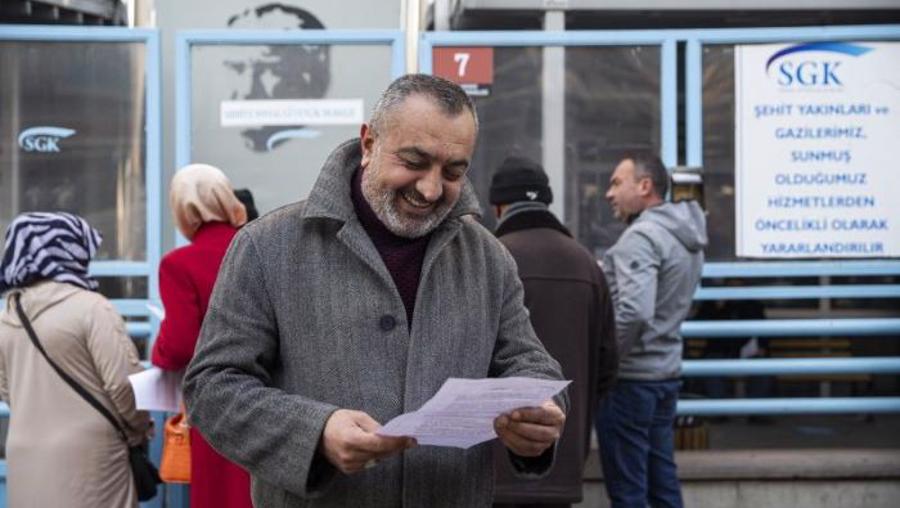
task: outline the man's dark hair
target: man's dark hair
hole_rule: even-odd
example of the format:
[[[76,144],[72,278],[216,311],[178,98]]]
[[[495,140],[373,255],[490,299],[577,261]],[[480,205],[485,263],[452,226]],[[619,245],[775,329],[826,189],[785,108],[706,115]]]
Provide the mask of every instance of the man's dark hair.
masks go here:
[[[235,196],[245,207],[247,215],[247,223],[259,217],[259,214],[255,204],[253,195],[249,189],[234,189],[233,191]]]
[[[660,198],[665,198],[669,189],[670,176],[665,166],[659,157],[652,153],[639,151],[625,153],[620,160],[631,160],[635,167],[635,172],[634,176],[638,180],[645,177],[650,179],[654,190]]]
[[[407,74],[393,81],[383,93],[376,104],[369,122],[371,128],[377,133],[383,128],[386,118],[391,111],[402,103],[410,96],[420,94],[432,99],[448,116],[455,116],[462,113],[465,108],[471,113],[474,119],[476,132],[478,128],[478,121],[474,102],[459,85],[439,77],[423,74]]]

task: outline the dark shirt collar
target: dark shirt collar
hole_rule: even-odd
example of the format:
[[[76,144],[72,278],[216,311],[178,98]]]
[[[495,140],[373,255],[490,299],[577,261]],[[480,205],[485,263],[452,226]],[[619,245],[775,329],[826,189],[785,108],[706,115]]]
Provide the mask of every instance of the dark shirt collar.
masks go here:
[[[525,211],[511,216],[500,224],[494,234],[498,237],[518,231],[539,228],[547,228],[556,230],[572,238],[571,232],[550,212],[545,210],[535,210],[531,211]]]

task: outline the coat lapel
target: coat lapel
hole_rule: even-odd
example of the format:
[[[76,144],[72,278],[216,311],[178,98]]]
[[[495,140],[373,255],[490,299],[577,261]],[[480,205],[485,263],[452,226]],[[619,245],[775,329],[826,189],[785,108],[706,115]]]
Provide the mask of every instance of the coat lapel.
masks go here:
[[[337,238],[354,254],[377,274],[388,286],[396,291],[395,285],[390,275],[384,262],[373,243],[357,218],[353,217],[345,222],[343,226],[337,233]],[[399,293],[397,295],[399,299]]]
[[[419,287],[417,293],[416,302],[421,301],[421,293],[428,284],[428,277],[435,261],[442,251],[453,239],[457,235],[464,220],[475,220],[480,214],[480,207],[472,184],[467,179],[458,201],[448,216],[434,232],[425,255],[420,275]]]

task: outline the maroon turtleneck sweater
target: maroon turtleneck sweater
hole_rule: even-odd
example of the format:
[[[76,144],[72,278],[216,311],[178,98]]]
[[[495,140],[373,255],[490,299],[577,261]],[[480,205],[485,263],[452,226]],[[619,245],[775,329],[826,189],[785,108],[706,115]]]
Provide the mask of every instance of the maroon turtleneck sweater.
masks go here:
[[[357,217],[379,253],[389,272],[404,304],[409,329],[411,325],[422,265],[431,234],[419,238],[411,239],[398,236],[391,232],[380,220],[364,197],[361,189],[362,169],[357,169],[352,180],[351,195]]]

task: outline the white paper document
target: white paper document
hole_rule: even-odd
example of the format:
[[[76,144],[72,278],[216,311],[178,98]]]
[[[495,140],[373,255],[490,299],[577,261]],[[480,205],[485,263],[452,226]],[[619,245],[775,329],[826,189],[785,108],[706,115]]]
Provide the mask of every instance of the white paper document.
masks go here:
[[[156,367],[152,367],[144,371],[128,376],[133,390],[137,409],[148,411],[158,411],[179,412],[182,401],[181,388],[183,373],[162,370]]]
[[[563,381],[518,377],[505,378],[471,379],[449,378],[435,395],[418,410],[398,416],[385,424],[376,434],[387,436],[405,436],[414,437],[420,445],[430,445],[466,448],[497,437],[493,427],[494,418],[518,408],[539,406],[566,387],[572,381]]]

